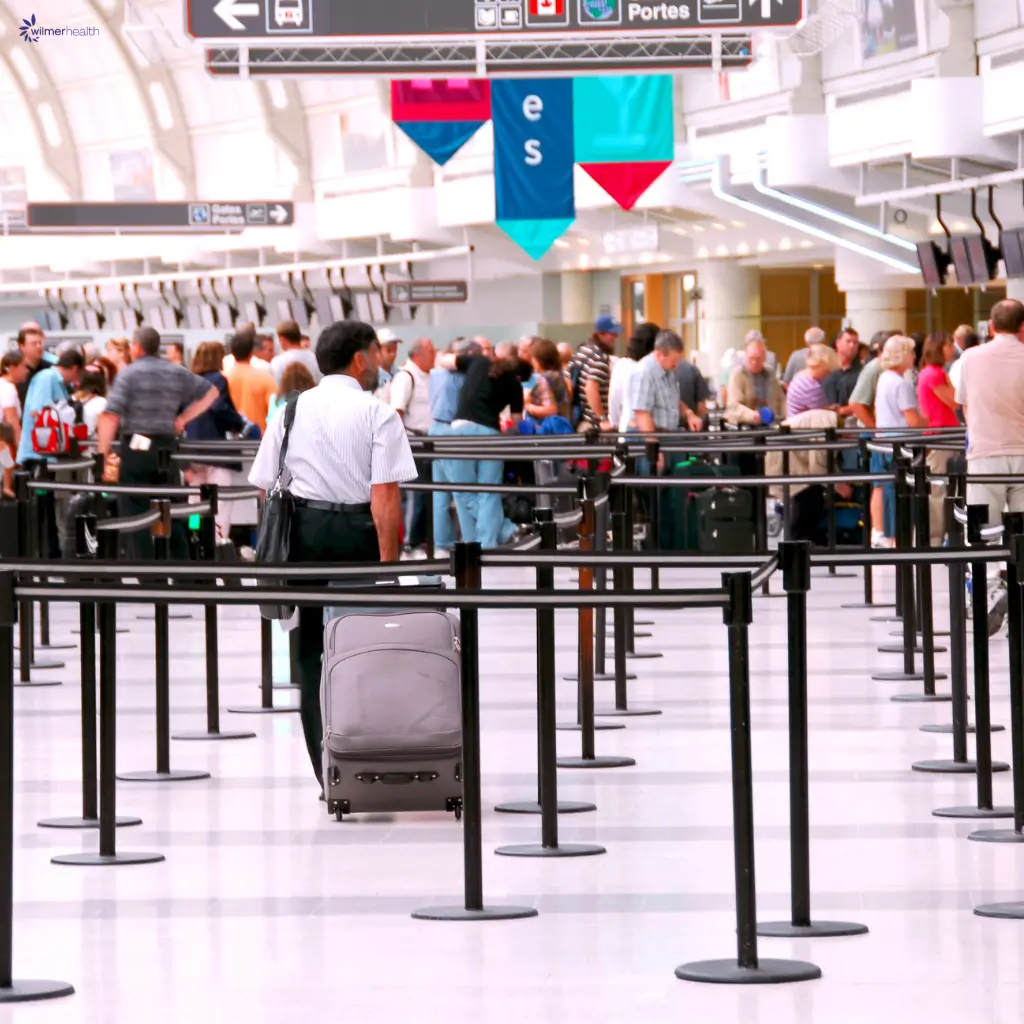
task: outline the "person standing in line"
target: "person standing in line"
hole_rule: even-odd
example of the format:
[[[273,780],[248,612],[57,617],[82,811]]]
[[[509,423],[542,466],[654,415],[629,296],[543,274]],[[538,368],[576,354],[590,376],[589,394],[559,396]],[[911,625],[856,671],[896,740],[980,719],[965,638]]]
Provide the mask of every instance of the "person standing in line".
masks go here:
[[[32,434],[36,416],[43,408],[69,404],[79,377],[84,367],[84,357],[77,348],[70,348],[62,352],[55,366],[45,368],[32,378],[23,407],[23,422],[17,461],[24,469],[34,468],[49,460],[46,456],[38,453],[33,449]]]
[[[960,383],[954,397],[963,410],[967,428],[968,504],[988,504],[990,525],[1001,524],[1003,511],[1024,512],[1024,484],[983,484],[971,482],[971,475],[1024,475],[1024,309],[1024,304],[1013,298],[997,302],[991,311],[990,342],[965,352],[961,359]],[[1009,598],[997,563],[988,563],[988,631],[990,636],[997,632],[1005,618]]]
[[[835,343],[835,351],[838,361],[838,367],[824,380],[823,385],[829,405],[838,414],[841,426],[845,420],[854,415],[851,399],[862,369],[862,365],[859,359],[860,341],[858,333],[853,328],[846,328],[837,336]]]
[[[416,479],[416,470],[406,432],[397,413],[372,395],[377,382],[380,347],[373,326],[357,321],[343,321],[326,328],[318,339],[316,355],[323,378],[320,384],[298,396],[285,462],[294,508],[289,556],[291,562],[396,562],[399,557],[399,537],[402,518],[400,484]],[[300,679],[300,712],[307,749],[317,779],[323,786],[323,725],[320,701],[324,624],[322,606],[299,608],[298,643]],[[250,483],[265,493],[276,482],[286,415],[271,420],[249,475]]]
[[[533,386],[527,393],[524,387],[524,412],[542,432],[557,432],[551,427],[558,426],[561,432],[571,432],[571,400],[561,367],[561,363],[555,343],[548,339],[537,337],[532,339],[530,347],[530,362]],[[550,421],[549,426],[544,428],[545,421]]]
[[[698,366],[684,355],[673,372],[678,388],[681,405],[692,412],[693,416],[684,416],[683,421],[688,431],[697,432],[704,429],[707,410],[707,402],[712,396],[712,390],[707,379],[701,372]]]
[[[25,360],[27,371],[23,379],[18,385],[18,396],[22,407],[24,407],[30,383],[36,374],[54,364],[55,360],[48,358],[44,348],[45,336],[42,328],[36,322],[28,322],[20,328],[17,337],[17,345]]]
[[[390,393],[391,383],[394,376],[399,344],[399,338],[392,330],[384,328],[377,334],[380,345],[380,363],[378,371],[378,381],[374,394],[383,402],[390,405]]]
[[[253,333],[235,334],[230,343],[233,364],[225,370],[232,401],[235,407],[249,422],[258,425],[262,437],[266,427],[271,401],[277,393],[278,387],[272,374],[268,371],[254,367],[253,347],[255,339]]]
[[[316,357],[313,352],[301,346],[301,332],[297,324],[293,321],[284,321],[277,326],[277,335],[282,349],[281,354],[274,357],[270,365],[270,370],[276,382],[280,386],[281,377],[286,366],[295,361],[301,362],[311,373],[315,381],[319,382],[321,376]]]
[[[116,479],[123,485],[174,485],[180,483],[180,473],[172,461],[167,480],[160,469],[160,451],[173,452],[187,425],[207,411],[219,397],[218,389],[203,378],[160,357],[160,334],[151,327],[142,327],[134,331],[131,344],[131,362],[118,372],[108,394],[106,410],[101,415],[97,429],[97,451],[106,458],[105,479]],[[175,519],[170,540],[172,558],[186,560],[188,555],[184,523]],[[123,495],[118,498],[120,515],[135,515],[148,511],[150,502],[146,496]],[[146,530],[131,535],[136,555],[144,560],[153,558],[152,538]],[[118,456],[114,452],[115,440],[118,445]]]
[[[105,356],[113,362],[119,371],[122,370],[130,364],[132,360],[129,340],[124,338],[113,338],[107,341],[105,349]]]
[[[816,345],[824,345],[826,341],[825,331],[819,327],[813,326],[806,331],[804,337],[804,346],[793,351],[788,360],[782,379],[783,388],[787,391],[798,373],[806,369],[808,356],[812,347]]]
[[[432,423],[430,404],[430,374],[435,362],[436,354],[432,342],[426,338],[418,338],[410,345],[406,362],[394,375],[391,386],[390,403],[400,417],[409,436],[428,436]],[[427,501],[431,496],[425,492],[407,492],[404,496],[405,553],[412,554],[424,548],[426,541],[426,517]],[[426,482],[432,478],[432,467],[429,460],[416,460],[417,482]]]
[[[591,339],[578,349],[575,359],[579,368],[578,383],[581,393],[579,397],[574,397],[574,403],[580,407],[582,415],[577,428],[581,433],[595,428],[604,431],[614,430],[615,426],[609,418],[609,396],[611,373],[611,356],[622,333],[622,325],[611,315],[603,315],[597,319]]]
[[[956,428],[960,426],[954,388],[950,382],[946,367],[953,359],[954,341],[952,336],[943,332],[928,335],[924,348],[917,389],[919,408],[931,428]],[[945,536],[945,510],[946,484],[936,481],[931,484],[929,496],[931,545],[942,546]],[[939,449],[930,449],[925,453],[929,472],[945,476],[953,451]]]
[[[823,383],[839,367],[838,358],[833,350],[824,344],[815,344],[806,352],[805,367],[792,378],[787,393],[787,402],[786,415],[790,419],[805,412],[831,408]]]
[[[102,366],[98,364],[89,364],[84,369],[79,379],[75,399],[82,404],[82,416],[90,438],[95,437],[100,415],[105,411],[107,402],[106,397],[108,386],[106,376]]]
[[[167,343],[165,347],[165,358],[170,362],[177,365],[184,365],[184,347],[181,342],[173,341]]]
[[[4,427],[3,444],[7,452],[7,457],[3,459],[3,493],[13,498],[13,472],[15,461],[21,438],[22,422],[22,406],[17,389],[28,374],[28,366],[21,349],[11,349],[0,360],[0,420]]]
[[[453,435],[476,437],[496,436],[500,434],[500,416],[507,407],[516,426],[522,417],[524,402],[522,382],[518,373],[519,360],[515,348],[489,359],[486,355],[449,355],[439,359],[439,365],[465,375],[452,428]],[[505,517],[500,495],[475,492],[458,492],[454,495],[463,541],[480,543],[483,548],[494,548],[515,538],[518,529]],[[446,464],[451,483],[497,485],[503,483],[504,461],[491,459],[472,460],[452,459]]]
[[[953,334],[955,351],[952,363],[948,368],[948,373],[951,384],[955,390],[959,385],[962,366],[962,358],[967,352],[981,344],[981,340],[976,330],[968,325],[960,325]]]
[[[285,369],[282,375],[280,386],[276,395],[271,398],[267,419],[268,424],[278,415],[285,406],[289,395],[295,392],[301,393],[316,386],[314,379],[307,368],[301,362],[292,362]]]
[[[452,423],[457,413],[460,395],[466,375],[443,368],[441,361],[447,357],[476,356],[483,354],[480,345],[476,342],[461,338],[453,342],[449,353],[439,356],[429,378],[430,387],[429,391],[431,418],[430,436],[452,436]],[[451,492],[433,491],[433,510],[435,554],[444,555],[455,545],[457,538],[451,511],[454,497]],[[453,461],[434,458],[432,476],[434,484],[453,482],[451,467]]]
[[[732,371],[726,390],[726,412],[729,422],[769,426],[776,420],[781,418],[784,405],[784,394],[776,373],[767,367],[768,349],[759,335],[747,341],[743,364]]]
[[[625,356],[617,361],[612,369],[609,383],[608,400],[609,420],[617,431],[625,432],[635,429],[633,411],[630,401],[630,382],[639,368],[641,360],[653,351],[655,341],[661,329],[657,324],[648,322],[638,325],[627,342]]]

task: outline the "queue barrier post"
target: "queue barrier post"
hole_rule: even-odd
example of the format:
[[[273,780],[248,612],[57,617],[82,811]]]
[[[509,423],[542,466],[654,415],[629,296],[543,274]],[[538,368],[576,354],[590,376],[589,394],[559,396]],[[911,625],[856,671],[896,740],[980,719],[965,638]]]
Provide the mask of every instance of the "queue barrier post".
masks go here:
[[[675,976],[681,980],[721,984],[773,984],[811,980],[821,977],[820,967],[800,961],[759,959],[757,939],[752,760],[751,751],[749,631],[752,620],[752,590],[750,573],[723,574],[723,584],[729,592],[729,601],[722,614],[728,631],[734,849],[737,932],[737,958],[688,963],[675,969]]]
[[[536,614],[538,698],[538,800],[536,805],[501,805],[496,810],[514,813],[535,813],[539,809],[541,816],[541,842],[537,844],[519,844],[500,847],[495,850],[497,855],[522,857],[576,857],[598,855],[606,852],[604,847],[592,844],[560,844],[558,834],[558,814],[596,810],[595,804],[565,804],[558,801],[557,790],[555,631],[555,611],[549,608],[538,608]],[[557,549],[557,531],[551,508],[535,509],[534,516],[542,538],[542,549],[552,552]],[[553,592],[555,583],[553,568],[538,566],[536,570],[538,593]]]
[[[606,674],[608,627],[606,608],[602,607],[595,610],[594,649],[594,673],[595,679]],[[594,551],[607,552],[607,537],[609,522],[609,502],[605,501],[595,505]],[[608,583],[607,569],[602,566],[597,566],[594,576],[596,591],[607,591]],[[609,490],[609,475],[601,473],[597,476],[598,488],[601,493],[607,494]]]
[[[163,854],[137,851],[121,852],[116,851],[116,828],[121,821],[116,812],[116,714],[117,652],[116,603],[102,600],[97,606],[99,625],[99,718],[100,739],[99,750],[99,848],[97,853],[85,852],[53,856],[50,863],[66,866],[114,866],[160,862],[165,859]],[[98,532],[97,540],[99,557],[104,561],[117,562],[120,539],[115,531]]]
[[[859,923],[811,920],[809,798],[807,614],[807,595],[811,588],[811,559],[809,541],[780,543],[779,558],[787,600],[789,710],[791,917],[788,922],[775,922],[759,925],[757,931],[760,936],[797,938],[854,936],[867,933],[868,927]]]
[[[922,660],[923,693],[898,695],[891,700],[901,703],[944,702],[953,700],[951,694],[936,694],[935,652],[943,648],[935,648],[934,636],[932,570],[930,561],[920,561],[911,572],[916,578],[917,608],[920,642],[918,647],[918,634],[911,634],[912,651],[920,649]],[[930,493],[927,467],[922,460],[914,468],[914,483],[913,494],[908,496],[908,518],[912,517],[913,529],[911,536],[916,551],[926,554],[930,551]],[[948,772],[962,772],[971,769],[940,767],[945,762],[920,762],[921,767],[915,766],[915,770],[937,773]],[[904,622],[904,645],[908,641]]]
[[[81,701],[82,817],[59,817],[40,820],[37,825],[44,828],[67,829],[99,828],[97,781],[97,691],[96,654],[97,605],[88,601],[82,601],[79,606],[80,629],[82,638],[80,669]],[[94,559],[98,551],[97,521],[95,515],[80,515],[75,517],[75,535],[76,557],[79,561]],[[117,816],[114,823],[118,827],[142,825],[142,819],[134,816]]]
[[[872,609],[894,607],[893,605],[875,603],[873,589],[873,568],[868,562],[863,567],[863,577],[864,597],[863,602],[851,603],[845,603],[841,607],[845,609]],[[874,486],[869,484],[867,488],[864,511],[863,524],[863,548],[866,553],[870,553],[872,549],[872,528],[870,512],[870,504]],[[866,474],[870,472],[870,452],[868,439],[863,437],[858,440],[859,465],[861,472]]]
[[[274,689],[283,688],[273,682],[273,622],[261,616],[259,620],[261,661],[260,666],[260,684],[261,702],[259,706],[247,707],[228,707],[228,712],[232,714],[278,714],[299,713],[300,709],[297,705],[283,706],[275,706],[273,700]],[[287,689],[294,689],[290,684]]]
[[[210,772],[188,769],[170,769],[170,692],[169,607],[166,602],[156,602],[154,606],[154,646],[155,654],[154,669],[156,697],[156,769],[120,773],[116,776],[120,781],[141,782],[164,782],[191,781],[209,778]],[[156,563],[169,561],[169,546],[172,527],[170,499],[155,499],[151,504],[151,509],[159,512],[159,517],[151,528]]]
[[[479,683],[479,613],[477,608],[460,608],[461,663],[462,748],[464,895],[463,906],[433,906],[414,911],[411,917],[421,920],[468,921],[517,919],[537,916],[536,907],[485,905],[483,894]],[[451,558],[458,592],[480,591],[482,578],[481,551],[479,543],[458,543],[452,552]]]
[[[628,717],[651,716],[662,714],[658,708],[630,707],[628,702],[627,661],[627,609],[621,606],[613,608],[615,701],[614,706],[597,709],[594,713],[599,717]],[[613,531],[613,546],[616,551],[623,552],[630,550],[626,533],[628,526],[626,507],[630,497],[625,487],[612,488],[610,499],[612,511],[611,516]],[[627,590],[628,571],[626,567],[616,567],[613,571],[614,590],[621,592]]]
[[[649,550],[656,551],[661,549],[660,521],[661,517],[661,491],[652,487],[648,493],[649,513],[647,546]],[[658,467],[661,456],[661,447],[657,438],[648,438],[645,443],[645,456],[649,465],[652,476],[658,474]],[[660,587],[660,570],[653,566],[650,570],[650,585],[652,590],[657,591]]]
[[[626,619],[627,624],[626,635],[626,656],[628,660],[656,659],[663,656],[661,652],[647,651],[636,652],[635,641],[638,635],[650,635],[648,634],[637,634],[635,626],[653,624],[648,622],[637,622],[634,607],[628,607]],[[629,496],[625,506],[627,547],[623,550],[633,551],[635,523],[633,497],[631,492],[626,489]],[[627,453],[624,463],[626,476],[634,476],[636,472],[636,459]],[[626,570],[625,585],[632,590],[635,585],[635,570],[631,566]],[[657,499],[657,487],[652,489]]]
[[[538,795],[536,801],[519,801],[502,803],[494,808],[498,813],[525,814],[542,814],[546,781],[557,774],[555,675],[555,639],[553,610],[537,609],[537,689],[538,711]],[[557,553],[558,528],[551,508],[542,507],[534,510],[534,517],[541,539],[541,549],[547,553]],[[536,570],[537,590],[541,593],[553,591],[555,583],[554,568],[539,565]],[[591,812],[597,809],[594,803],[571,801],[556,801],[557,813],[562,814]],[[550,673],[551,685],[546,681]],[[557,792],[549,786],[548,792]]]
[[[0,1004],[38,1001],[67,996],[74,993],[74,987],[66,982],[42,980],[15,980],[13,976],[14,818],[14,777],[15,769],[14,746],[14,628],[18,615],[18,603],[15,598],[15,576],[12,570],[0,570]]]
[[[1024,674],[1024,596],[1020,587],[1024,579],[1024,513],[1011,512],[1003,515],[1004,537],[1010,552],[1006,570],[1008,598],[1007,617],[1009,660],[1009,680],[1011,711],[1011,729],[1013,784],[1013,829],[980,830],[970,834],[968,838],[975,841],[997,843],[1024,843]],[[1017,915],[1006,912],[1004,904],[1001,913],[988,912],[980,916],[1024,916],[1024,906]]]
[[[829,482],[826,489],[827,536],[828,549],[830,553],[836,552],[837,542],[836,501],[836,486],[834,482]],[[836,428],[829,428],[825,429],[825,440],[828,447],[826,451],[826,471],[829,476],[833,476],[837,473],[836,464],[836,451],[834,447],[837,441],[837,433]],[[836,566],[833,562],[827,566],[828,576],[833,578],[844,577],[852,577],[856,574],[838,572]]]
[[[558,767],[580,769],[626,767],[636,765],[633,758],[614,756],[597,756],[595,750],[595,717],[593,641],[594,621],[594,606],[581,606],[578,613],[578,718],[581,735],[581,757],[559,758]],[[582,480],[581,485],[582,518],[578,528],[580,553],[592,553],[594,549],[595,505],[587,480]],[[594,566],[582,566],[579,571],[579,589],[584,598],[593,588]],[[620,658],[620,646],[617,642],[615,654],[617,664]],[[604,729],[622,726],[603,724]]]

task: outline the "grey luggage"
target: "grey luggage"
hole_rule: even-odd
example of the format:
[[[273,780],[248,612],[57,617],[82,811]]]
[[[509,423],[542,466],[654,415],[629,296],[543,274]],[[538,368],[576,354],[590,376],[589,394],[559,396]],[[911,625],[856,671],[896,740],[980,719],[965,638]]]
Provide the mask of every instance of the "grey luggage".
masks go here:
[[[445,810],[462,817],[460,647],[457,617],[434,610],[345,614],[326,623],[324,638],[324,664],[321,693],[324,728],[324,786],[328,810],[340,820],[345,813]]]

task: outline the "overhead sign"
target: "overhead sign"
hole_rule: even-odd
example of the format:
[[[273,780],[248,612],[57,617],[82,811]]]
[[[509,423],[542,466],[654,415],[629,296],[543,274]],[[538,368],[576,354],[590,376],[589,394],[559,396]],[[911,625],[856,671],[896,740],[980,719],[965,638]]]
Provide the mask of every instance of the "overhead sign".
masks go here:
[[[252,227],[284,227],[294,224],[294,205],[291,201],[241,202],[196,202],[99,203],[28,203],[27,222],[30,231],[74,231],[92,232],[123,231],[150,232],[169,231],[194,233],[236,231]]]
[[[420,281],[388,282],[386,286],[386,300],[389,305],[444,303],[464,303],[468,301],[468,282],[463,281]]]
[[[803,18],[803,0],[690,0],[683,2],[644,0],[416,0],[186,0],[186,30],[194,39],[262,38],[283,41],[287,36],[350,39],[407,39],[482,36],[604,35],[672,32],[682,30],[737,30],[795,26]]]
[[[612,230],[604,233],[602,237],[602,245],[606,255],[612,256],[637,255],[646,252],[658,252],[660,245],[659,227],[655,222],[637,226]]]

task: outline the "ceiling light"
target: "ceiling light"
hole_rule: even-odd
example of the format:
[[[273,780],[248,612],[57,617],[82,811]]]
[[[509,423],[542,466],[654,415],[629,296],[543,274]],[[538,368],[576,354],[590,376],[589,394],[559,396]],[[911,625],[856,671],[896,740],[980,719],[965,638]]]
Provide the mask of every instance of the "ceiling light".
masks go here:
[[[731,225],[737,228],[742,228],[745,226],[744,222],[737,220],[732,220]]]
[[[691,230],[697,233],[702,233],[706,230],[704,227],[698,224],[691,225]]]
[[[707,247],[699,247],[697,254],[698,258],[705,259],[709,257],[710,253]]]
[[[566,249],[570,248],[570,243],[565,240],[560,238],[555,240],[554,245],[557,248],[562,249]]]
[[[726,229],[725,225],[719,222],[713,222],[712,225],[713,228],[720,231],[725,231]]]
[[[600,258],[599,265],[601,267],[609,267],[613,264],[609,256],[603,256]]]
[[[750,246],[744,242],[737,245],[736,250],[737,255],[749,255],[750,251]]]
[[[580,254],[578,258],[578,265],[580,269],[585,269],[589,268],[590,264],[590,257],[586,254]]]
[[[716,256],[724,257],[729,255],[729,250],[728,246],[722,244],[716,247]]]
[[[798,244],[800,244],[800,248],[805,249],[809,249],[813,247],[813,243],[809,240],[803,240]]]
[[[969,227],[968,223],[962,220],[958,220],[953,223],[953,229],[957,231],[967,231]]]
[[[825,265],[818,263],[820,264],[816,264],[812,265],[812,269],[819,270],[824,269]]]
[[[770,246],[768,242],[764,240],[760,240],[757,245],[756,250],[759,253],[765,253],[770,251]]]
[[[684,236],[688,234],[685,228],[677,227],[672,227],[672,232],[678,235]]]
[[[583,247],[589,247],[591,243],[589,239],[581,236],[578,240],[579,245]]]
[[[779,246],[780,250],[785,251],[789,251],[792,247],[792,241],[787,237],[785,237],[780,240]]]
[[[654,260],[653,254],[649,252],[642,252],[639,257],[639,263],[646,265],[652,263]]]

